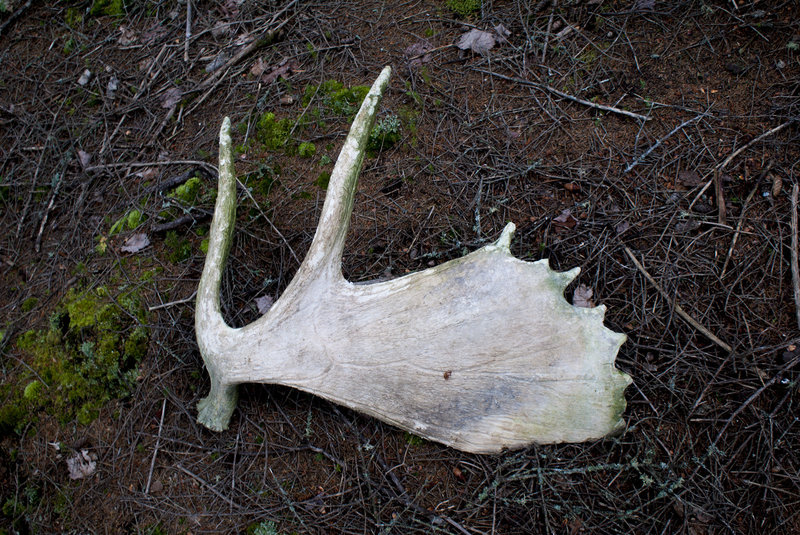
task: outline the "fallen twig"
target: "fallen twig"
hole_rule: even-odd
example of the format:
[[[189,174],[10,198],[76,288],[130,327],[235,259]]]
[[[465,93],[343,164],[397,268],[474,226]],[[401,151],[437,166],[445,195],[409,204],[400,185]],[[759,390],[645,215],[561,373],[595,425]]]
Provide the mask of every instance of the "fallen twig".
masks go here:
[[[190,302],[195,298],[197,292],[196,290],[193,294],[188,297],[183,299],[161,304],[159,305],[149,306],[147,310],[151,312],[160,309],[180,304],[184,304]]]
[[[33,0],[29,0],[15,11],[0,27],[0,35],[2,35],[6,28],[10,25],[14,23],[22,14],[26,10],[31,6]]]
[[[561,91],[548,85],[533,82],[519,78],[502,75],[497,73],[480,69],[474,69],[474,71],[493,76],[502,79],[533,87],[543,91],[549,92],[580,104],[597,109],[626,116],[640,120],[647,121],[649,117],[606,105],[595,103],[569,94]]]
[[[149,471],[145,489],[145,494],[149,494],[154,468],[155,463],[160,444],[161,435],[164,421],[166,404],[167,400],[166,398],[163,400],[162,407],[159,428],[155,446],[149,469]]]
[[[185,30],[184,57],[184,62],[188,63],[189,59],[189,45],[191,38],[192,34],[191,29],[192,5],[191,0],[187,0],[187,8]]]
[[[718,223],[721,225],[726,225],[726,207],[724,193],[722,185],[722,178],[720,170],[714,170],[714,178],[716,190],[716,198],[718,210]]]
[[[715,169],[721,171],[726,167],[740,154],[762,140],[781,131],[796,121],[796,118],[793,118],[788,121],[763,133],[738,149],[729,155],[722,163],[715,167]],[[690,204],[687,210],[691,210],[695,204],[710,186],[714,180],[713,175],[709,180],[709,174],[713,174],[713,170],[712,173],[706,174],[702,180],[708,180]]]
[[[643,266],[636,258],[630,249],[624,245],[624,250],[636,267],[654,287],[665,300],[672,302],[676,313],[683,319],[693,327],[699,331],[724,350],[728,352],[732,352],[732,347],[723,341],[689,315],[677,302],[673,302],[673,300],[667,293],[647,271]]]
[[[56,198],[60,192],[61,186],[64,181],[63,177],[63,173],[58,173],[57,175],[55,188],[54,188],[47,206],[44,212],[36,238],[35,243],[35,252],[40,252],[42,236],[51,211],[55,203]]]
[[[771,169],[773,164],[773,160],[770,160],[767,165],[759,174],[751,191],[746,198],[741,211],[735,232],[720,274],[720,279],[724,278],[727,268],[740,234],[742,225],[745,219],[745,214],[749,204],[758,189],[762,179],[768,174]],[[716,173],[720,173],[720,171],[715,171]]]
[[[792,204],[791,221],[792,242],[791,257],[791,267],[797,320],[798,324],[798,328],[800,328],[800,270],[798,266],[798,184],[794,184],[791,199]]]
[[[639,164],[651,153],[665,141],[680,130],[695,121],[705,116],[705,114],[701,114],[680,124],[650,147],[646,151],[636,158],[625,168],[624,173],[630,172],[633,168]]]
[[[155,166],[178,165],[193,165],[200,166],[211,172],[211,177],[215,179],[218,175],[218,171],[217,167],[206,162],[195,160],[172,160],[168,161],[146,162],[130,163],[115,163],[90,166],[85,169],[85,172],[125,167],[132,168],[138,168]]]
[[[235,509],[242,509],[242,506],[241,506],[217,490],[210,484],[202,478],[185,468],[180,464],[176,464],[175,467],[205,487],[216,496],[223,500]],[[278,488],[283,488],[279,486]]]

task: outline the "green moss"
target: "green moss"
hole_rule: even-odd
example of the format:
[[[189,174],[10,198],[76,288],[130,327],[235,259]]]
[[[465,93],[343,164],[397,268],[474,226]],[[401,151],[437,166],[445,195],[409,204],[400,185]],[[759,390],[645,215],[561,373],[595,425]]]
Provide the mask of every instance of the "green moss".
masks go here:
[[[110,228],[109,235],[113,235],[126,230],[132,230],[137,228],[144,222],[145,218],[144,214],[139,210],[130,210],[116,221]]]
[[[304,107],[308,106],[314,98],[319,104],[320,113],[330,113],[350,119],[355,115],[369,90],[369,86],[354,86],[347,88],[342,83],[335,80],[328,80],[316,86],[311,84],[305,88],[301,103]]]
[[[29,330],[18,337],[16,346],[26,355],[30,368],[35,375],[5,386],[2,397],[6,402],[0,409],[0,432],[20,431],[27,423],[35,423],[41,411],[54,415],[62,422],[77,420],[79,424],[88,424],[96,418],[101,408],[111,400],[127,396],[135,384],[138,365],[147,350],[150,336],[145,325],[146,313],[138,297],[132,292],[123,292],[112,298],[106,287],[81,292],[71,289],[51,317],[49,328],[41,330]]]
[[[65,15],[65,24],[70,28],[75,29],[81,26],[83,22],[83,17],[79,9],[74,7],[69,7],[71,8],[67,8]]]
[[[209,244],[209,240],[210,239],[206,238],[202,240],[200,245],[200,249],[204,255],[207,255],[208,251]]]
[[[299,157],[305,158],[309,158],[313,157],[316,153],[316,147],[313,143],[307,142],[303,142],[298,146],[297,153]]]
[[[320,173],[315,181],[315,185],[323,189],[327,189],[330,179],[332,173],[324,171]]]
[[[457,16],[464,18],[477,14],[481,8],[481,0],[447,0],[447,7]]]
[[[166,259],[172,263],[179,263],[189,258],[192,252],[192,247],[190,242],[184,237],[179,235],[174,231],[169,231],[166,235],[164,243],[166,248]]]
[[[274,113],[269,112],[262,115],[257,124],[256,133],[258,140],[264,144],[269,150],[285,150],[290,144],[290,134],[294,126],[294,121],[287,118],[277,119]]]
[[[43,386],[39,380],[35,380],[28,383],[23,392],[23,398],[31,402],[36,402],[40,399]]]
[[[123,0],[95,0],[92,5],[88,13],[93,16],[100,16],[102,15],[116,17],[122,17],[125,13],[124,4]]]
[[[177,199],[190,206],[195,203],[201,191],[202,181],[197,177],[192,177],[183,184],[175,188],[169,195],[171,197]]]
[[[22,302],[21,308],[23,312],[28,312],[32,310],[38,303],[38,297],[29,297]]]

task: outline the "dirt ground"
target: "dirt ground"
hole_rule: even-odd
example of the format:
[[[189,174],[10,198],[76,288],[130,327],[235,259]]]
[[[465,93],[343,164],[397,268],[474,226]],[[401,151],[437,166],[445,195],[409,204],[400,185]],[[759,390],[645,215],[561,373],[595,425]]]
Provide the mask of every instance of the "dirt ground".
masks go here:
[[[800,178],[800,7],[795,1],[486,1],[470,13],[470,3],[440,0],[319,2],[230,0],[191,2],[130,0],[95,2],[0,2],[0,416],[0,533],[459,533],[464,534],[595,533],[800,534],[799,326],[792,193]],[[193,306],[214,199],[218,128],[225,115],[233,120],[240,188],[236,232],[223,287],[223,313],[233,326],[257,319],[265,296],[276,300],[291,279],[310,244],[325,193],[325,180],[349,126],[351,110],[326,93],[334,80],[346,88],[370,84],[385,64],[395,70],[378,119],[397,118],[399,140],[365,160],[344,258],[344,273],[353,281],[400,275],[451,260],[495,240],[508,220],[518,225],[511,252],[527,261],[548,258],[554,270],[583,270],[564,295],[571,301],[580,284],[608,309],[605,325],[628,336],[616,365],[631,376],[623,434],[591,443],[536,446],[498,455],[469,455],[416,437],[388,425],[286,387],[245,385],[229,431],[214,434],[196,423],[196,403],[208,392],[208,379],[195,341]],[[116,327],[102,334],[99,313],[85,325],[77,361],[73,383],[48,379],[75,329],[77,295],[91,295]],[[103,335],[119,343],[110,366],[91,379],[97,401],[78,391],[89,366],[99,367]],[[269,113],[294,125],[285,147],[268,148]],[[473,28],[494,45],[461,50],[457,42]],[[146,352],[133,353],[133,332],[146,333]],[[70,475],[76,454],[84,471]]]

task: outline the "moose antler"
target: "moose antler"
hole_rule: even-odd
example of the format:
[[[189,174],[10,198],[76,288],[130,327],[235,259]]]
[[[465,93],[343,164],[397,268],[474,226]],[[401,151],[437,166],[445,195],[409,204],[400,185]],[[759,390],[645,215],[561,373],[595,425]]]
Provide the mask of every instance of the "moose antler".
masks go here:
[[[391,72],[387,66],[367,94],[334,167],[315,237],[298,272],[281,297],[262,318],[240,329],[230,328],[221,317],[219,297],[220,280],[233,234],[236,200],[229,118],[223,120],[220,137],[219,187],[206,262],[198,289],[195,321],[198,344],[211,378],[211,393],[198,404],[198,421],[212,430],[226,430],[237,401],[237,385],[245,382],[274,383],[294,387],[368,414],[423,437],[466,451],[486,453],[538,443],[573,442],[601,437],[622,427],[621,415],[625,407],[624,389],[632,380],[614,367],[614,359],[626,336],[603,327],[605,308],[576,308],[563,299],[564,288],[579,274],[579,267],[563,273],[552,272],[546,260],[530,263],[514,258],[508,249],[515,227],[509,222],[497,241],[457,260],[386,282],[357,286],[342,278],[341,259],[359,174],[372,124]]]

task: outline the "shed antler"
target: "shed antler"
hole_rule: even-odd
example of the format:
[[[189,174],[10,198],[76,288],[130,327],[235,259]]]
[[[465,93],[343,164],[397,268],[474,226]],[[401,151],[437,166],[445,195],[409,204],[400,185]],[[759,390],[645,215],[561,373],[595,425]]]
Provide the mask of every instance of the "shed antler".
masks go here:
[[[352,285],[341,275],[341,259],[359,173],[371,127],[390,75],[390,67],[384,69],[365,98],[335,165],[317,230],[306,259],[281,297],[262,318],[238,330],[227,326],[220,313],[219,284],[233,233],[236,199],[229,119],[224,119],[220,136],[219,189],[207,256],[197,296],[196,325],[198,344],[211,378],[211,393],[199,403],[199,422],[215,431],[226,429],[237,401],[236,386],[245,382],[274,383],[295,387],[373,416],[418,435],[465,451],[486,453],[538,443],[583,441],[603,436],[622,427],[621,415],[625,407],[624,389],[632,380],[614,367],[614,359],[626,336],[603,327],[605,308],[576,308],[565,302],[563,289],[578,275],[579,267],[563,273],[552,272],[546,260],[530,263],[514,258],[508,249],[515,227],[509,222],[497,242],[442,265],[386,282]]]

